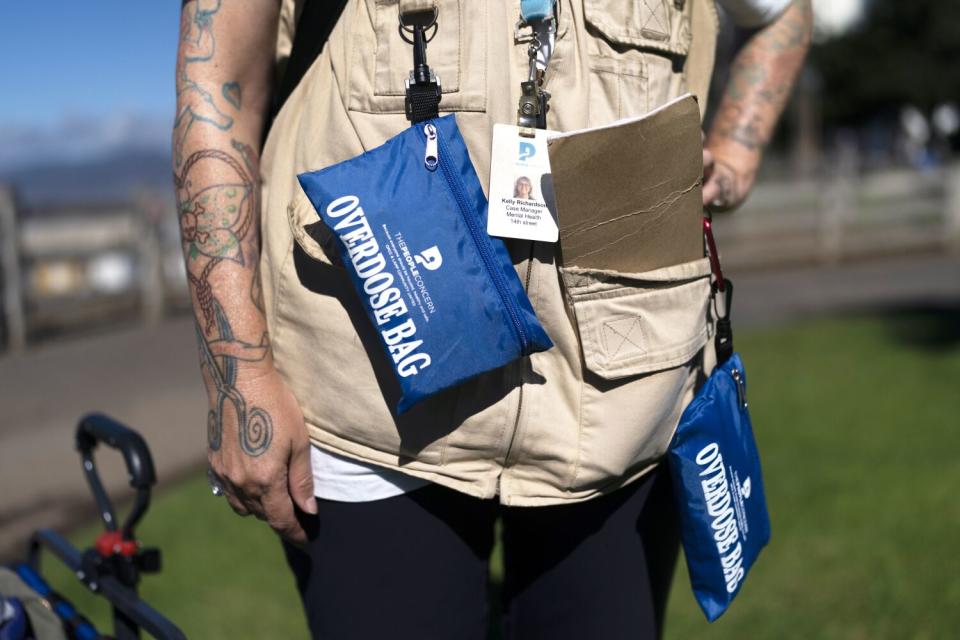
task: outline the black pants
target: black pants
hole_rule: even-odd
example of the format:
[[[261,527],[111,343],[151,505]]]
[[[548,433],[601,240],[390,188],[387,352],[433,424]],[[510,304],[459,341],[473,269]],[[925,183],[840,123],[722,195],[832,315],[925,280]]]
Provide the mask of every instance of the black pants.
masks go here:
[[[571,505],[528,508],[505,507],[433,485],[393,498],[360,504],[321,500],[307,550],[286,546],[287,559],[294,573],[313,637],[320,640],[484,640],[488,632],[488,594],[498,592],[488,586],[488,562],[494,543],[495,520],[501,518],[505,576],[499,592],[503,640],[586,640],[651,639],[659,637],[678,550],[676,519],[665,467],[607,496]]]

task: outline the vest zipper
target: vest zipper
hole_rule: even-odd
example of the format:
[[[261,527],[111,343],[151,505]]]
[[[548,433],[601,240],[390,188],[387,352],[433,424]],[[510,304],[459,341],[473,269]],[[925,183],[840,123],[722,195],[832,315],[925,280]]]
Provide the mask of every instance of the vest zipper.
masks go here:
[[[490,240],[471,211],[463,186],[453,167],[450,165],[449,152],[444,141],[433,123],[428,122],[423,128],[426,146],[425,165],[429,170],[431,162],[430,153],[432,145],[436,144],[434,157],[438,163],[457,204],[461,215],[479,252],[483,263],[499,295],[521,345],[521,351],[526,352],[529,347],[529,341],[520,319],[520,313],[513,298],[508,292],[504,276],[494,258]]]

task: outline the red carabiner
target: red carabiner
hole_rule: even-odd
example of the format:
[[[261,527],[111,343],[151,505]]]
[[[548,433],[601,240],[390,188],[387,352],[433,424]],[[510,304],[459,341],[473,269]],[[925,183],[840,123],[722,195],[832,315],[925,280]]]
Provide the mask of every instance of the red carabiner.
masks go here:
[[[709,217],[704,216],[703,221],[703,231],[706,241],[711,265],[711,269],[715,277],[718,290],[721,292],[725,291],[726,285],[721,268],[719,256],[714,237],[712,227],[712,223]]]

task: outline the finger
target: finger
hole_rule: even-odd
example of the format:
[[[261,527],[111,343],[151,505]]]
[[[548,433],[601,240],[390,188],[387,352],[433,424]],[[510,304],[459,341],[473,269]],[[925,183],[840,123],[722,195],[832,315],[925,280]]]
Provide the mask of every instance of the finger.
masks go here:
[[[225,494],[231,506],[237,514],[245,517],[253,515],[261,520],[265,519],[260,499],[247,490],[242,486],[230,481],[227,477],[223,477],[222,480]]]
[[[214,493],[214,496],[222,496],[237,515],[244,517],[250,515],[250,511],[239,496],[236,486],[227,479],[225,474],[215,471],[215,461],[210,458],[207,473],[207,478],[211,488],[216,487],[221,493]]]
[[[703,169],[704,179],[706,180],[712,175],[715,163],[715,159],[713,153],[709,149],[705,148],[703,150]]]
[[[294,504],[284,486],[278,484],[277,488],[264,495],[262,501],[267,522],[277,533],[287,540],[298,545],[306,544],[307,536],[296,516]]]
[[[225,489],[224,496],[229,505],[238,516],[245,517],[251,515],[251,512],[243,502],[229,491]]]
[[[317,515],[317,503],[314,495],[313,478],[309,440],[299,446],[295,444],[291,455],[287,478],[289,495],[301,510],[312,515]]]
[[[722,193],[718,181],[714,178],[709,178],[704,184],[702,190],[702,201],[704,206],[714,206],[716,201]]]

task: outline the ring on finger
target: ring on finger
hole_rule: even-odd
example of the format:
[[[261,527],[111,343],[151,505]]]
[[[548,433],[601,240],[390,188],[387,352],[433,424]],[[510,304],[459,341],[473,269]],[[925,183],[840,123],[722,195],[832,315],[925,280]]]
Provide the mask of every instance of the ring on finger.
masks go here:
[[[207,479],[213,496],[218,497],[223,496],[225,493],[224,487],[222,482],[212,468],[208,467],[207,470]]]

